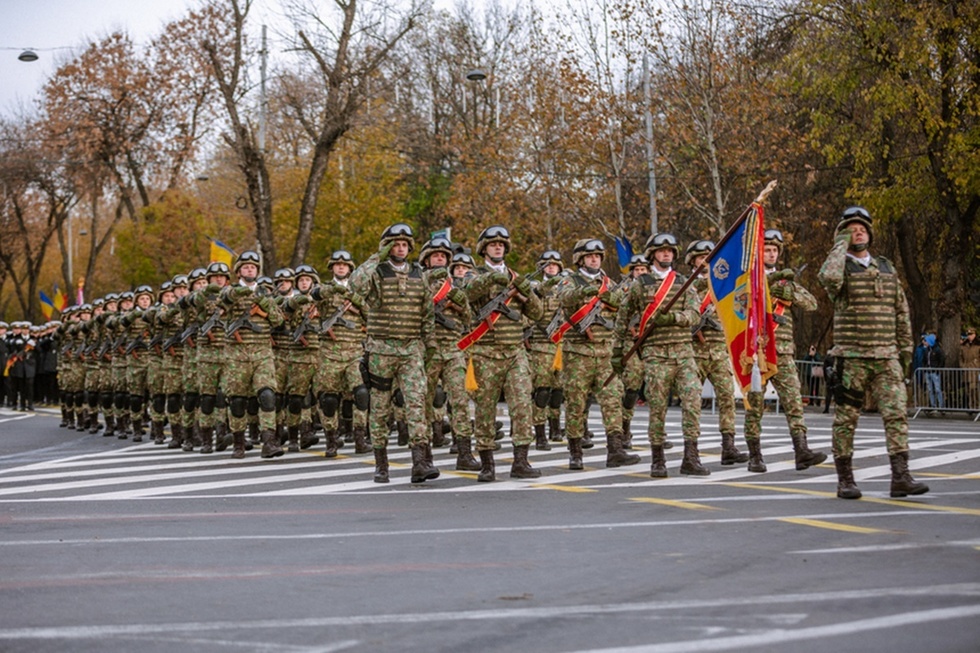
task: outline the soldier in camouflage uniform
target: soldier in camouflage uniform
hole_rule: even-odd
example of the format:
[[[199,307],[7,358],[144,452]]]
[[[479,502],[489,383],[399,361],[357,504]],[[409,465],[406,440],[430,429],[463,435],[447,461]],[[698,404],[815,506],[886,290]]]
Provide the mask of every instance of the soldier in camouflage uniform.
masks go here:
[[[103,342],[105,330],[104,323],[106,316],[104,312],[105,298],[97,298],[92,303],[92,318],[86,323],[87,331],[86,344],[83,357],[85,398],[89,420],[89,433],[97,433],[102,427],[99,421],[98,416],[101,406],[101,395],[104,375],[102,362],[98,353]]]
[[[124,319],[134,307],[135,295],[131,290],[120,293],[118,311],[116,315],[109,318],[106,323],[113,341],[111,351],[111,373],[113,396],[113,410],[116,420],[116,438],[121,439],[126,439],[131,435],[130,416],[130,397],[128,389],[127,368],[127,356],[125,352],[128,330]]]
[[[852,207],[845,210],[837,227],[837,235],[834,246],[821,268],[819,278],[834,303],[834,347],[828,352],[836,357],[839,372],[836,394],[837,409],[833,427],[833,453],[838,476],[837,497],[856,500],[862,496],[854,480],[852,471],[853,437],[866,393],[870,391],[877,400],[884,425],[891,468],[890,496],[895,497],[923,494],[930,488],[916,481],[908,471],[908,436],[907,395],[904,380],[909,375],[913,349],[908,303],[893,263],[884,257],[871,255],[868,249],[873,241],[872,222],[869,213],[862,207]]]
[[[353,257],[345,250],[336,250],[326,265],[333,278],[310,291],[319,315],[320,349],[319,361],[314,380],[314,388],[326,437],[326,458],[334,458],[341,443],[339,428],[340,418],[338,414],[347,399],[351,402],[352,432],[356,454],[369,453],[373,448],[367,441],[367,412],[370,405],[370,391],[363,378],[361,365],[364,355],[364,332],[366,324],[363,309],[363,299],[350,290],[350,276],[354,268]]]
[[[320,283],[319,275],[311,265],[303,264],[294,269],[296,292],[282,301],[287,336],[286,353],[287,372],[283,392],[286,397],[287,409],[288,451],[295,452],[307,448],[319,440],[312,436],[312,423],[309,418],[310,400],[320,352],[320,342],[318,324],[319,313],[310,294],[313,288]],[[343,444],[334,440],[333,445],[334,456],[337,448]],[[327,449],[328,455],[332,447],[328,438]]]
[[[818,302],[803,286],[794,280],[795,272],[791,269],[777,270],[776,266],[783,247],[783,237],[780,231],[768,228],[764,235],[763,259],[771,296],[774,301],[774,311],[776,322],[777,372],[769,379],[775,388],[788,423],[795,453],[795,466],[798,471],[826,461],[826,453],[810,451],[807,443],[800,383],[795,361],[795,349],[791,306],[806,311],[814,311]],[[764,404],[764,392],[748,392],[745,419],[745,435],[747,442],[751,444],[748,471],[766,472],[760,446],[761,421]]]
[[[543,307],[540,297],[534,293],[530,279],[507,268],[504,257],[510,251],[510,234],[503,226],[491,226],[482,231],[477,244],[477,254],[484,257],[484,265],[476,269],[473,276],[467,279],[464,287],[471,305],[478,316],[490,306],[494,311],[486,316],[464,340],[473,343],[469,347],[478,388],[474,394],[475,410],[475,433],[482,466],[477,481],[486,482],[495,481],[495,421],[497,401],[503,391],[510,413],[514,456],[510,474],[512,478],[538,478],[542,473],[528,463],[528,446],[534,440],[532,422],[532,385],[527,353],[523,345],[522,315],[533,322],[543,318]],[[481,336],[477,335],[484,329],[481,325],[494,326]]]
[[[169,281],[169,292],[160,292],[161,305],[156,314],[155,323],[162,333],[161,355],[162,359],[162,371],[159,389],[164,399],[166,418],[169,422],[171,431],[171,438],[168,448],[181,448],[186,451],[192,451],[195,444],[193,431],[185,430],[186,422],[182,413],[184,401],[184,381],[183,377],[185,348],[179,341],[185,326],[184,321],[184,313],[177,304],[180,296],[185,296],[188,290],[188,276],[178,275]],[[154,442],[161,445],[165,442],[162,420],[160,426],[156,427]],[[154,397],[154,402],[159,409],[160,400]]]
[[[614,326],[615,313],[624,298],[623,290],[615,286],[601,269],[606,249],[599,239],[581,239],[573,249],[572,262],[578,269],[562,281],[557,290],[563,318],[559,331],[566,329],[561,340],[565,372],[566,420],[570,470],[584,469],[582,441],[587,415],[586,403],[590,394],[594,394],[600,406],[607,443],[606,467],[618,467],[640,463],[640,457],[623,450],[622,411],[623,383],[617,374],[607,385],[606,380],[613,374],[611,359],[615,337]]]
[[[233,458],[243,458],[245,454],[245,432],[248,422],[246,415],[250,398],[254,397],[258,405],[258,421],[262,445],[261,458],[271,458],[284,455],[275,431],[276,383],[276,374],[270,335],[273,328],[283,323],[283,317],[270,292],[258,284],[261,259],[255,251],[245,251],[238,257],[234,269],[238,282],[222,289],[219,298],[225,320],[225,352],[226,368],[222,381],[222,389],[228,401],[230,414],[229,423],[233,441]]]
[[[177,306],[181,313],[181,320],[183,327],[179,340],[179,345],[183,350],[181,375],[183,400],[182,405],[183,428],[185,439],[181,445],[182,451],[193,451],[194,446],[200,446],[202,453],[205,445],[202,435],[200,408],[200,393],[197,370],[198,360],[197,333],[200,325],[196,308],[188,303],[191,295],[207,286],[206,272],[205,268],[195,268],[187,276],[186,287],[182,288],[176,282]],[[173,439],[167,447],[176,448]],[[213,443],[209,440],[208,445],[213,450]]]
[[[678,242],[671,233],[659,233],[649,236],[643,253],[653,266],[650,274],[639,278],[632,286],[626,300],[618,312],[616,329],[622,343],[628,342],[630,324],[634,315],[640,314],[639,333],[643,333],[651,320],[654,328],[641,346],[639,354],[644,363],[646,378],[646,392],[650,413],[648,433],[652,451],[651,478],[667,477],[663,442],[666,436],[665,425],[668,397],[673,386],[681,400],[684,455],[680,469],[681,474],[703,476],[711,473],[700,462],[699,451],[701,388],[691,340],[691,328],[699,323],[697,294],[690,286],[668,311],[661,310],[677,294],[686,279],[671,268],[678,255]],[[622,372],[622,346],[613,351],[613,368]]]
[[[729,352],[725,335],[715,313],[715,307],[710,301],[708,283],[708,272],[706,266],[692,284],[699,297],[700,321],[693,336],[693,346],[701,384],[709,379],[713,387],[719,413],[719,429],[721,433],[721,464],[724,466],[747,462],[750,457],[737,449],[734,442],[736,426],[734,385]],[[685,261],[694,273],[716,246],[709,240],[699,240],[690,243],[686,250]],[[757,436],[754,440],[746,439],[751,452],[759,451],[759,440]],[[752,455],[761,459],[761,453]],[[754,471],[750,463],[749,470]]]
[[[83,400],[84,394],[84,368],[77,354],[84,347],[85,337],[85,324],[91,317],[91,306],[87,304],[70,308],[64,330],[62,354],[63,368],[60,373],[59,382],[62,389],[66,396],[65,402],[68,407],[68,421],[67,428],[71,430],[84,430],[87,419],[86,411]]]
[[[407,262],[407,256],[415,246],[414,233],[408,225],[398,223],[385,229],[380,239],[379,250],[353,273],[350,285],[354,294],[363,297],[363,303],[367,310],[367,336],[365,347],[368,357],[368,372],[371,408],[370,419],[376,466],[374,480],[380,483],[388,482],[387,431],[385,420],[391,408],[392,388],[396,378],[404,399],[412,457],[411,482],[418,483],[438,478],[439,471],[432,462],[431,433],[425,422],[426,379],[424,365],[426,353],[434,350],[434,303],[421,266]]]
[[[147,285],[141,285],[134,291],[135,305],[133,309],[121,317],[126,330],[127,343],[124,352],[126,368],[126,388],[129,395],[129,408],[134,442],[141,442],[144,434],[144,407],[148,392],[148,366],[150,362],[148,348],[151,337],[151,326],[143,314],[150,308],[154,300],[153,288]]]
[[[420,253],[420,261],[426,269],[430,292],[433,296],[435,325],[433,339],[436,347],[426,361],[427,386],[426,405],[427,418],[432,427],[434,446],[440,446],[444,438],[442,417],[435,414],[437,409],[449,404],[452,415],[452,429],[455,437],[457,454],[456,470],[479,471],[480,465],[472,455],[472,427],[469,417],[469,397],[465,388],[466,358],[456,345],[471,320],[471,312],[466,293],[454,284],[447,267],[453,255],[452,245],[448,239],[440,237],[431,240],[424,245]]]
[[[158,320],[159,314],[167,304],[172,304],[176,299],[172,289],[172,282],[168,280],[161,283],[157,296],[157,303],[145,312],[143,317],[150,326],[151,334],[148,350],[149,362],[147,366],[147,384],[149,400],[150,430],[150,440],[159,445],[166,444],[164,432],[166,415],[166,393],[165,389],[166,363],[163,342],[178,328],[173,326],[169,328]]]
[[[115,435],[115,417],[113,405],[112,357],[113,331],[108,324],[118,314],[119,297],[117,293],[112,292],[105,295],[100,327],[100,341],[93,355],[98,359],[99,374],[98,379],[98,403],[105,418],[105,427],[104,436],[110,437]]]
[[[276,374],[276,385],[279,390],[276,395],[276,433],[280,442],[286,442],[288,437],[287,423],[288,405],[286,394],[287,378],[289,367],[290,348],[292,344],[292,334],[289,328],[288,317],[283,309],[286,300],[296,294],[295,285],[295,273],[290,267],[277,269],[273,276],[273,296],[278,306],[283,312],[286,321],[272,330],[272,339],[274,359]]]
[[[541,280],[532,282],[533,291],[540,297],[543,309],[542,319],[530,323],[525,339],[531,371],[533,392],[532,421],[535,437],[535,450],[551,450],[550,441],[562,441],[560,421],[561,406],[564,400],[563,374],[561,369],[556,369],[557,346],[551,339],[547,329],[561,308],[556,288],[563,279],[561,275],[564,269],[560,253],[554,250],[549,250],[542,253],[537,262],[537,268],[541,275]],[[546,424],[549,432],[546,434]]]

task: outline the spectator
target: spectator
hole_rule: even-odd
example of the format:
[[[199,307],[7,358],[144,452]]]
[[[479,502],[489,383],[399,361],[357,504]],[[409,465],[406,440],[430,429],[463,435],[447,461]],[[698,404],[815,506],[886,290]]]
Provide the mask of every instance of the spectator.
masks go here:
[[[924,372],[923,377],[930,407],[944,412],[945,406],[939,369],[945,367],[945,356],[938,342],[934,333],[930,332],[923,339],[926,345],[926,349],[923,358],[923,364]]]
[[[819,407],[821,399],[821,381],[824,377],[824,370],[822,364],[822,357],[817,353],[817,349],[815,345],[811,345],[806,356],[804,357],[805,367],[805,374],[808,389],[807,398],[812,405]]]
[[[837,380],[836,357],[828,353],[824,358],[823,363],[823,370],[825,386],[825,401],[823,413],[829,413],[829,409],[836,389]]]
[[[971,327],[966,329],[966,338],[961,342],[960,361],[960,366],[966,370],[966,381],[965,385],[967,393],[966,406],[972,410],[980,410],[980,394],[978,386],[980,379],[980,342],[977,338],[976,328]]]

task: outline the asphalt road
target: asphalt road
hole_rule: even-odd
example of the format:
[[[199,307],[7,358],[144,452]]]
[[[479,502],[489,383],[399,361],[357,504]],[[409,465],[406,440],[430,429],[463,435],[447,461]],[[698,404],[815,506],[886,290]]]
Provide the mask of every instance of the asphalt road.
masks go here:
[[[716,417],[705,412],[701,456],[713,474],[706,478],[679,477],[680,445],[669,451],[669,479],[650,479],[646,438],[636,437],[639,466],[606,470],[603,440],[586,453],[586,471],[569,472],[565,450],[531,453],[532,463],[545,471],[537,481],[510,481],[508,441],[497,457],[498,483],[476,484],[474,474],[455,472],[446,449],[435,452],[443,477],[419,486],[408,483],[408,451],[392,446],[392,484],[371,483],[372,456],[354,456],[349,445],[335,461],[322,458],[323,446],[265,462],[253,451],[241,462],[222,454],[208,456],[61,430],[55,416],[0,413],[0,652],[53,651],[280,651],[305,653],[335,651],[658,651],[883,651],[976,652],[980,644],[980,425],[961,419],[918,419],[912,422],[912,472],[932,487],[929,494],[902,500],[888,499],[889,470],[880,418],[864,416],[859,433],[855,476],[866,498],[856,502],[835,499],[836,477],[831,463],[797,473],[784,418],[764,417],[765,475],[720,465]],[[829,452],[831,416],[807,414],[811,447]],[[679,410],[670,409],[671,436],[679,445]],[[598,411],[592,410],[592,427],[601,433]],[[634,432],[647,418],[642,409],[634,422]]]

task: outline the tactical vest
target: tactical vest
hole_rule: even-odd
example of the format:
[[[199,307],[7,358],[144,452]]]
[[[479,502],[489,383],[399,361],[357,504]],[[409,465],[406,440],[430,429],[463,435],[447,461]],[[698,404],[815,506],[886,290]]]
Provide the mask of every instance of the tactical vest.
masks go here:
[[[721,344],[727,346],[727,341],[720,322],[717,317],[715,310],[710,304],[706,311],[709,315],[705,318],[702,316],[703,325],[698,332],[704,340],[704,344],[696,334],[694,338],[696,351],[701,344],[714,345]],[[699,277],[692,283],[693,287],[697,290],[699,302],[699,307],[708,293],[708,281],[707,277]]]
[[[666,347],[691,343],[691,334],[690,327],[677,325],[653,327],[651,334],[643,343],[643,349],[653,346]],[[644,294],[644,303],[640,310],[641,316],[662,285],[662,280],[652,275],[643,275],[638,280]],[[677,272],[675,280],[660,306],[664,306],[674,298],[686,281],[686,277]],[[684,309],[684,297],[678,299],[672,307],[670,312],[674,312]],[[630,292],[636,292],[635,288]]]
[[[255,346],[272,347],[271,337],[272,327],[268,317],[258,313],[252,313],[253,307],[257,307],[256,301],[260,298],[255,292],[242,295],[234,295],[232,290],[227,289],[222,291],[225,297],[230,297],[234,300],[230,305],[226,302],[224,319],[226,344],[246,344]],[[239,327],[235,334],[230,334],[226,331],[234,322],[245,315],[249,315],[248,319],[258,330],[243,326]],[[272,300],[272,310],[278,311],[278,306]]]
[[[523,320],[517,322],[502,315],[494,324],[493,328],[489,331],[473,345],[474,350],[500,348],[523,347]],[[478,298],[471,298],[471,308],[476,316],[487,302],[489,302],[504,290],[505,286],[491,283],[484,295]],[[516,297],[508,304],[519,312],[523,312],[520,301]],[[474,271],[478,274],[488,274],[492,271],[487,266],[480,266]]]
[[[611,326],[615,323],[616,313],[603,303],[599,315],[590,328],[592,339],[585,333],[581,332],[574,326],[566,332],[562,342],[572,347],[579,345],[603,346],[612,341],[614,329],[603,326],[603,319]],[[568,282],[577,288],[591,286],[597,290],[601,281],[601,277],[592,282],[577,272],[568,278]],[[564,313],[564,317],[567,321],[575,311],[583,307],[579,306],[570,311],[566,309]],[[610,279],[606,285],[610,289],[615,285]]]
[[[530,341],[532,349],[538,350],[553,351],[557,346],[552,343],[546,330],[553,318],[555,314],[560,308],[560,303],[557,290],[561,284],[559,283],[543,293],[537,294],[541,299],[544,311],[542,319],[533,323]],[[542,285],[539,281],[533,284],[536,290]]]
[[[845,266],[845,284],[836,302],[834,320],[834,335],[835,347],[855,351],[864,349],[896,347],[897,319],[895,304],[896,297],[901,291],[897,275],[890,261],[881,257],[876,257],[877,267],[866,268],[848,257]]]
[[[380,278],[380,304],[371,310],[368,321],[368,336],[376,340],[415,340],[421,338],[423,317],[426,311],[424,301],[432,301],[427,298],[426,285],[419,264],[412,264],[406,273],[398,274],[387,260],[377,266],[376,271]]]

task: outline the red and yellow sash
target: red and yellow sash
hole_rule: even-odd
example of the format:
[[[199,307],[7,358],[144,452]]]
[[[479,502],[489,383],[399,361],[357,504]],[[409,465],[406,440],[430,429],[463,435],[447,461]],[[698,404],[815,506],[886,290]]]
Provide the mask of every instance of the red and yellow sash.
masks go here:
[[[444,280],[442,285],[433,297],[433,301],[436,305],[443,300],[449,293],[453,286],[451,279],[448,278]]]
[[[603,279],[597,295],[579,309],[550,336],[550,340],[556,344],[560,343],[565,333],[584,319],[599,302],[599,295],[607,290],[608,286],[608,277],[603,277]]]
[[[645,309],[642,315],[639,327],[639,331],[641,334],[645,332],[647,323],[667,296],[674,283],[676,277],[676,273],[672,268],[664,279],[659,289],[652,300]]]
[[[464,351],[480,339],[493,328],[493,326],[500,317],[501,313],[494,311],[474,329],[457,342],[457,347],[460,351]],[[517,289],[512,289],[511,293],[504,302],[504,306],[509,306]],[[510,270],[510,272],[512,280],[517,274]]]

